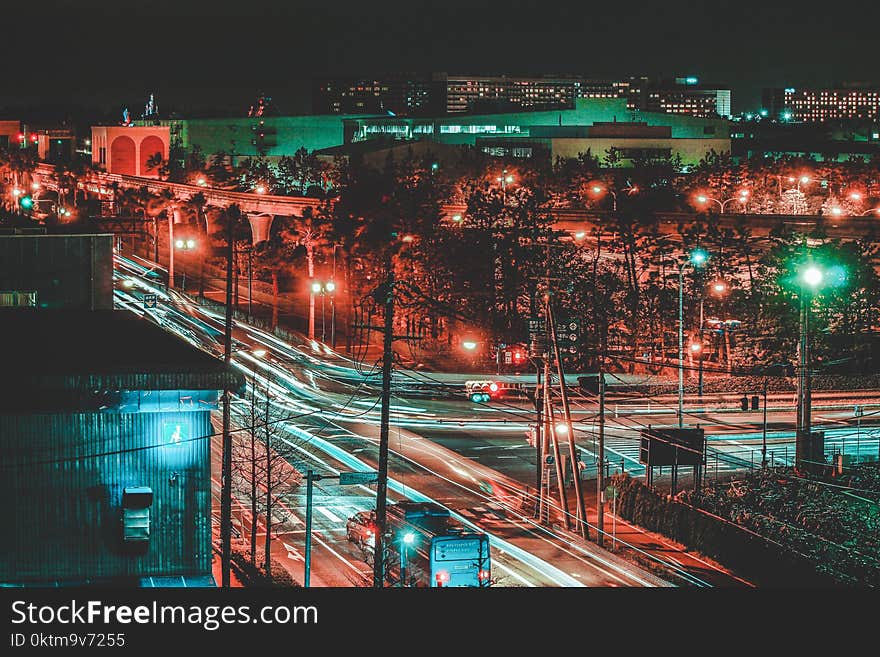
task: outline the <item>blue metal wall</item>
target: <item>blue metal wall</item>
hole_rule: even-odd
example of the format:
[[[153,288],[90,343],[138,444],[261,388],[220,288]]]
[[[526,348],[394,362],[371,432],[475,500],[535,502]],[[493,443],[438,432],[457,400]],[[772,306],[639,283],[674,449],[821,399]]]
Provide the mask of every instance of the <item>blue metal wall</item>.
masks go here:
[[[210,411],[107,413],[0,415],[0,487],[3,503],[0,507],[0,523],[6,534],[0,547],[0,582],[83,582],[107,578],[210,574],[211,565]],[[149,485],[154,494],[151,515],[151,539],[142,554],[121,543],[121,500],[124,487]]]

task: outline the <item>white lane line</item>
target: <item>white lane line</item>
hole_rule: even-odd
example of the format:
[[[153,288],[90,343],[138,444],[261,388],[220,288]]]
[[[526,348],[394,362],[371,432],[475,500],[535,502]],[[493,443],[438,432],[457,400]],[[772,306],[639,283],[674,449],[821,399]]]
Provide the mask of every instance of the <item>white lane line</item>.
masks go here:
[[[529,587],[535,587],[536,585],[530,582],[509,568],[505,566],[496,560],[494,566],[499,568],[506,572],[510,575],[524,584]]]
[[[342,522],[342,519],[337,516],[324,507],[318,506],[315,508],[326,517],[330,520],[334,522]]]

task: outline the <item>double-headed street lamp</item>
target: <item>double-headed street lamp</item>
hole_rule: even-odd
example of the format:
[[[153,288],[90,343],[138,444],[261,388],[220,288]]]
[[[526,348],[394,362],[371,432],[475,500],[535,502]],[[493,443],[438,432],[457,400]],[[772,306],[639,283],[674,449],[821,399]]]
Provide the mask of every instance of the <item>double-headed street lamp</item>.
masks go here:
[[[607,194],[611,195],[612,203],[612,212],[616,212],[617,208],[617,193],[608,186],[603,183],[593,183],[589,189],[590,193],[596,198],[598,199]],[[629,196],[638,193],[639,188],[635,186],[629,185],[623,189]]]
[[[507,169],[503,169],[500,176],[496,177],[496,181],[500,183],[502,192],[503,199],[504,199],[506,203],[506,191],[507,185],[514,183],[515,179],[513,175],[509,173]]]
[[[749,195],[749,191],[744,189],[740,191],[738,195],[722,201],[701,193],[694,198],[702,207],[711,202],[718,204],[722,215],[727,204],[733,201],[738,201],[744,205],[748,202]]]
[[[336,286],[335,282],[331,280],[324,282],[314,280],[311,285],[311,291],[313,295],[320,295],[321,299],[321,316],[322,322],[321,341],[325,343],[325,297],[330,295],[331,317],[331,346],[335,348],[336,343],[335,334],[335,294]]]
[[[683,401],[684,393],[683,376],[684,356],[683,317],[683,273],[685,264],[689,262],[696,268],[702,267],[706,262],[708,258],[708,253],[703,249],[698,247],[691,251],[687,260],[680,262],[678,268],[679,290],[678,323],[678,422],[679,428],[683,428]]]

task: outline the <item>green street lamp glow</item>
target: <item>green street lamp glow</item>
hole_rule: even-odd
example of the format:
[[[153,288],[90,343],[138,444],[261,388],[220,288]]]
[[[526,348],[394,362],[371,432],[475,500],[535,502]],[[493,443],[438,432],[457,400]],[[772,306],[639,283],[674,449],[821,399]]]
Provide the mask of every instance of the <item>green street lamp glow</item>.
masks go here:
[[[412,545],[415,541],[416,535],[412,532],[408,532],[403,535],[403,543],[407,545]]]
[[[692,264],[698,266],[704,264],[708,258],[708,254],[703,248],[698,248],[693,250],[690,254],[689,258]]]
[[[801,277],[804,283],[814,289],[818,287],[822,282],[824,275],[821,269],[814,265],[811,265],[802,272]]]

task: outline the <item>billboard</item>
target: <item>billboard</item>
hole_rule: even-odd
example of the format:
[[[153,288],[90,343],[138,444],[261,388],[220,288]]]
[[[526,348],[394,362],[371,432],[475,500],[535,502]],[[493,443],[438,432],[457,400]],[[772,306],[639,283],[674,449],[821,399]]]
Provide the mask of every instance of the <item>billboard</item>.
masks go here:
[[[650,427],[641,431],[639,462],[647,466],[700,465],[705,464],[705,437],[703,429],[655,429]]]

